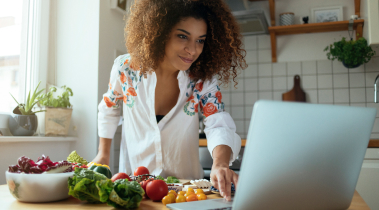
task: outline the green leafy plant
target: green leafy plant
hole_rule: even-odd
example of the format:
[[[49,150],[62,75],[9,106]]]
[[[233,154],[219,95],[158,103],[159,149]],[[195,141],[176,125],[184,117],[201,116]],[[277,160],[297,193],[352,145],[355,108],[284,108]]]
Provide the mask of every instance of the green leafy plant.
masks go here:
[[[345,66],[349,68],[356,67],[362,64],[370,61],[371,57],[375,55],[375,53],[369,45],[368,47],[367,41],[363,36],[357,40],[353,40],[347,41],[344,36],[341,41],[335,42],[326,47],[323,51],[327,51],[327,59],[332,60],[338,59],[336,60],[343,62]]]
[[[33,115],[38,112],[42,112],[40,111],[32,111],[33,108],[35,104],[44,99],[42,95],[40,95],[44,89],[41,90],[37,92],[39,86],[41,82],[39,82],[35,90],[34,91],[32,96],[29,95],[31,95],[31,91],[29,91],[28,97],[25,103],[26,104],[21,104],[16,100],[12,94],[11,95],[18,105],[18,109],[22,115]]]
[[[72,92],[71,88],[64,86],[60,87],[64,90],[60,96],[57,96],[56,99],[53,95],[57,90],[57,88],[55,87],[51,87],[47,93],[40,96],[41,100],[39,100],[39,104],[42,106],[60,108],[70,108],[71,106],[69,99],[70,96],[73,96],[73,92]]]

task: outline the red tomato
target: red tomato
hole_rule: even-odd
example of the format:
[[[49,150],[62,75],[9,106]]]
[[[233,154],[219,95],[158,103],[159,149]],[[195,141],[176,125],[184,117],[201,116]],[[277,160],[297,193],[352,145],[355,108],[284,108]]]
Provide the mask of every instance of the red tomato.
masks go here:
[[[141,182],[140,183],[141,187],[144,189],[145,193],[145,197],[148,198],[149,198],[146,192],[146,187],[149,182],[153,180],[145,180]]]
[[[141,167],[137,167],[134,172],[134,176],[142,175],[147,174],[149,174],[149,170],[145,167],[143,166],[139,166]]]
[[[127,180],[131,181],[130,177],[125,173],[121,172],[119,173],[117,173],[114,175],[113,176],[111,179],[112,183],[113,182],[119,179],[129,179]]]
[[[148,182],[148,183],[146,187],[146,192],[149,198],[153,200],[154,201],[158,201],[168,194],[168,187],[166,183],[162,180],[155,180]]]

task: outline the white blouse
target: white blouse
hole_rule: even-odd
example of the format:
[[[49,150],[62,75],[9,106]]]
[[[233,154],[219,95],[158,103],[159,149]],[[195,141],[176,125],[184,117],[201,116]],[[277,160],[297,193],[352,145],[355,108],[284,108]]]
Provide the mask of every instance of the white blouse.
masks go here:
[[[120,120],[120,103],[123,103],[123,137],[121,142],[119,171],[131,174],[139,166],[144,166],[148,168],[151,174],[160,175],[164,177],[171,176],[188,179],[198,179],[203,178],[203,170],[199,160],[199,122],[198,111],[202,112],[205,117],[204,122],[208,149],[211,155],[214,148],[219,145],[228,145],[232,151],[229,164],[231,165],[239,153],[241,146],[241,138],[236,133],[236,126],[229,113],[224,111],[224,105],[221,101],[222,97],[216,76],[210,81],[195,81],[190,78],[188,71],[180,71],[177,77],[180,90],[180,94],[176,105],[157,124],[155,110],[155,90],[157,79],[155,72],[145,78],[130,66],[130,54],[125,54],[115,59],[110,76],[109,88],[98,107],[98,128],[99,136],[105,138],[113,138]]]

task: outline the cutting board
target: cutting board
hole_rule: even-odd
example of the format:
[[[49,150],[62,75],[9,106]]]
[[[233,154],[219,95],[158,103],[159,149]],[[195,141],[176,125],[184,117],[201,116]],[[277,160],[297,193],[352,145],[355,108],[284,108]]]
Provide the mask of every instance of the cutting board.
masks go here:
[[[282,94],[282,100],[285,101],[291,101],[306,102],[306,95],[305,93],[300,86],[300,77],[299,75],[295,75],[294,78],[294,84],[293,88],[289,91],[285,93]]]

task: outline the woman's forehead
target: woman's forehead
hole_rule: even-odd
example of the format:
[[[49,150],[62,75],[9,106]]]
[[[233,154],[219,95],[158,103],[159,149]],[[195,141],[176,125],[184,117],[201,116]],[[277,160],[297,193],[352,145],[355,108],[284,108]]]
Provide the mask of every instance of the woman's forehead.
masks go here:
[[[182,31],[183,33],[183,30],[187,32],[191,35],[197,36],[201,36],[206,35],[207,30],[207,26],[206,22],[202,19],[196,19],[192,17],[188,17],[188,18],[183,19],[176,24],[173,28],[174,31]]]

